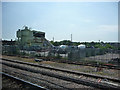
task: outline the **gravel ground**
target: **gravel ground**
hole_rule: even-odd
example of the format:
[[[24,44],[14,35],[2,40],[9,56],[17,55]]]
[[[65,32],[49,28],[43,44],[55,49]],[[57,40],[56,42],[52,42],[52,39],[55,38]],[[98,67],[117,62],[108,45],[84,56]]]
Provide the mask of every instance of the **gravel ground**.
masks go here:
[[[48,61],[45,61],[38,63],[46,66],[48,66],[55,67],[64,69],[68,69],[69,70],[82,72],[94,74],[108,77],[113,78],[119,78],[119,74],[120,70],[117,70],[104,68],[100,71],[96,72],[96,67],[87,66],[77,65],[69,64],[59,63]]]
[[[40,78],[36,80],[35,78],[34,82],[36,83],[44,86],[50,87],[48,88],[52,87],[57,88],[61,88],[59,86],[63,86],[67,88],[83,88],[94,89],[94,88],[87,86],[79,84],[78,84],[71,82],[66,81],[55,78],[42,75],[37,73],[33,73],[26,71],[21,70],[9,67],[9,69],[7,66],[3,65],[3,70],[7,71],[5,70],[6,68],[8,72],[9,71],[12,71],[10,73],[23,78],[27,80],[28,80],[32,79],[30,77],[26,77],[23,75],[22,77],[20,73],[25,74],[27,74],[31,76],[32,77],[33,76],[38,78]],[[59,85],[58,87],[55,85],[48,83],[51,82],[52,80],[52,84],[54,81],[54,83]],[[46,82],[46,80],[49,81],[49,82]],[[18,73],[20,74],[17,74]],[[46,84],[48,85],[45,85]]]
[[[2,90],[9,90],[14,89],[27,90],[31,88],[30,86],[24,84],[14,80],[8,77],[2,76]]]
[[[94,67],[89,66],[75,65],[63,63],[59,63],[50,61],[36,62],[35,62],[33,58],[31,59],[27,58],[23,58],[12,56],[6,56],[4,55],[1,57],[6,58],[12,59],[15,60],[13,59],[27,62],[30,62],[38,64],[42,64],[42,65],[54,67],[66,69],[70,70],[83,72],[88,73],[100,75],[109,77],[114,78],[119,78],[119,76],[120,70],[108,69],[105,68],[100,71],[96,72],[96,68]]]
[[[16,65],[28,68],[32,68],[34,70],[38,70],[42,72],[50,72],[56,74],[60,73],[59,74],[59,75],[64,76],[65,76],[77,79],[86,79],[92,81],[98,82],[99,80],[99,78],[97,79],[89,77],[86,77],[82,75],[77,75],[63,72],[59,71],[52,70],[41,68],[36,67],[32,66],[26,65],[15,63],[13,64],[13,62],[9,62],[11,64]],[[8,63],[8,61],[2,61],[7,63]],[[102,81],[103,81],[103,80],[102,79]]]
[[[106,53],[108,54],[100,55],[92,56],[85,59],[91,60],[95,60],[98,61],[96,60],[106,62],[111,60],[112,59],[116,58],[120,58],[120,54],[116,54]]]
[[[12,62],[9,62],[11,64],[20,66],[28,68],[32,68],[32,69],[41,71],[42,72],[49,72],[54,74],[58,74],[62,76],[65,76],[70,77],[76,79],[86,79],[92,81],[98,82],[99,79],[94,78],[90,77],[88,77],[81,75],[77,75],[64,72],[52,70],[41,68],[30,66],[16,63],[13,64]],[[2,61],[7,63],[8,63],[8,61]]]

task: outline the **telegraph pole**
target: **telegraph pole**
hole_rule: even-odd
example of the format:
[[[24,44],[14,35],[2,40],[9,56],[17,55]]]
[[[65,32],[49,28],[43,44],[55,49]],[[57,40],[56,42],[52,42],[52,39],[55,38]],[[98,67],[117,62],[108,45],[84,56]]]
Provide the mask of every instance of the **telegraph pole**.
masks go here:
[[[72,33],[71,35],[71,46],[72,44]]]
[[[53,38],[53,43],[54,41],[54,36]]]
[[[72,41],[72,33],[71,35],[71,43]]]

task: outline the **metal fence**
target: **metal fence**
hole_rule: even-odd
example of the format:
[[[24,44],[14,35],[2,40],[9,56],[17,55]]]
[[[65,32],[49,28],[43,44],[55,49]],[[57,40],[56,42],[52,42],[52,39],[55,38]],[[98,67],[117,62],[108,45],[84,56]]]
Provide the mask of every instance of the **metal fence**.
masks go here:
[[[2,53],[6,55],[15,55],[24,56],[36,58],[43,58],[43,57],[50,60],[54,60],[61,61],[59,60],[75,61],[94,61],[109,62],[112,60],[119,58],[120,58],[120,50],[107,49],[91,48],[86,48],[82,49],[78,48],[67,48],[63,49],[59,48],[42,48],[38,50],[37,49],[35,50],[27,49],[29,50],[22,50],[17,46],[2,46]]]

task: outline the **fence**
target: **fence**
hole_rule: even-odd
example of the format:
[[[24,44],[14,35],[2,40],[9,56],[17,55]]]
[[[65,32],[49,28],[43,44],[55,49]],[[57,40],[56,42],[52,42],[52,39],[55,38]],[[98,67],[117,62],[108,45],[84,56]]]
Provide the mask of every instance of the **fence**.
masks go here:
[[[26,56],[35,58],[38,57],[36,58],[41,58],[43,57],[50,60],[57,60],[61,61],[59,60],[75,61],[97,61],[108,62],[114,59],[119,58],[120,58],[120,50],[107,49],[91,48],[80,49],[78,48],[64,48],[66,49],[56,48],[58,49],[52,48],[54,49],[49,48],[45,49],[47,48],[41,48],[38,52],[37,48],[36,51],[30,51],[30,49],[28,50],[20,50],[18,46],[3,46],[2,53],[8,55],[13,55]]]

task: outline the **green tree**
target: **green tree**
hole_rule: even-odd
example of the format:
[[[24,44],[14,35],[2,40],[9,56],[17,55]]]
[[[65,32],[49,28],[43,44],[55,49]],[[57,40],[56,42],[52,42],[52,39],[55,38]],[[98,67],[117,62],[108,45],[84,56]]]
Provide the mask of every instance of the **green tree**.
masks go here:
[[[105,47],[107,49],[113,49],[114,47],[109,44],[106,44]]]

